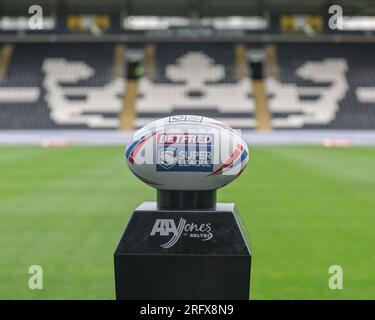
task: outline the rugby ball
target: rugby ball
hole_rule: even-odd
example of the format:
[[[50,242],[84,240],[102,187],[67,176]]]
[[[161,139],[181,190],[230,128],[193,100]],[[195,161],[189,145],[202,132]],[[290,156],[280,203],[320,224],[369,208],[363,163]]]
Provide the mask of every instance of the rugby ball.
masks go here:
[[[152,122],[136,132],[127,146],[125,153],[127,163],[130,169],[140,180],[153,187],[163,190],[213,190],[223,187],[238,177],[246,167],[249,159],[249,153],[248,146],[238,133],[226,124],[210,118],[191,115],[179,115],[165,118]]]

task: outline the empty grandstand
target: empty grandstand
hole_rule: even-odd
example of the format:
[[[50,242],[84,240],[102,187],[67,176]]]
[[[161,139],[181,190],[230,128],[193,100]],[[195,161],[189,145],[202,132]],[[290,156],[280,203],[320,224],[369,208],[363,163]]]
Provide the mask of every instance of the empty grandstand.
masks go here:
[[[315,135],[325,131],[352,139],[355,132],[375,129],[375,64],[373,60],[375,44],[371,35],[371,18],[345,17],[343,26],[332,30],[330,17],[321,6],[297,4],[292,8],[283,4],[266,3],[267,14],[259,7],[239,0],[229,6],[224,2],[207,3],[200,1],[181,2],[180,7],[169,1],[154,7],[149,0],[144,0],[134,3],[112,0],[110,5],[102,7],[95,0],[88,6],[80,6],[76,3],[52,0],[42,6],[44,18],[42,28],[35,27],[30,21],[32,14],[25,14],[26,3],[20,3],[10,5],[8,0],[0,0],[1,11],[0,18],[0,129],[2,133],[36,131],[49,137],[53,132],[61,134],[67,131],[113,133],[131,132],[159,118],[171,115],[192,114],[208,116],[228,123],[235,128],[245,130],[251,135],[266,132],[270,134],[255,136],[263,143],[266,136],[276,142],[286,131],[296,140],[295,130]],[[355,2],[345,6],[347,15],[354,15],[358,9]],[[3,136],[2,141],[9,141],[9,136]]]
[[[114,53],[116,44],[29,44],[21,43],[14,46],[0,83],[0,128],[5,129],[67,129],[76,128],[119,129],[119,116],[127,86],[125,77],[114,75]],[[276,44],[278,76],[269,74],[264,78],[272,129],[375,129],[375,99],[372,91],[375,84],[375,67],[374,63],[375,45],[371,44]],[[139,84],[136,94],[133,127],[138,128],[158,118],[173,114],[201,114],[226,121],[236,128],[253,129],[257,128],[250,63],[244,65],[244,76],[240,78],[236,75],[235,45],[222,43],[207,44],[187,43],[160,43],[155,46],[154,76],[150,77],[147,73],[138,80]],[[264,48],[258,44],[247,44],[247,51],[251,53],[252,48]],[[142,52],[146,46],[137,45]],[[2,52],[9,50],[4,44]],[[126,50],[121,59],[126,60]],[[131,52],[131,43],[127,50]],[[266,69],[269,61],[265,60]]]
[[[121,77],[113,79],[111,72],[113,46],[106,44],[98,46],[94,44],[75,45],[71,44],[17,44],[8,65],[6,74],[0,82],[0,127],[4,129],[39,129],[72,128],[116,128],[118,124],[118,113],[120,109],[124,86],[124,81]]]

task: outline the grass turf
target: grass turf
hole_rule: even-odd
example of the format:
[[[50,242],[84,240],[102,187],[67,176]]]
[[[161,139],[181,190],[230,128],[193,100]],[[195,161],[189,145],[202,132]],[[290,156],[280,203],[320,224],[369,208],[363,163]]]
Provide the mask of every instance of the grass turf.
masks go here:
[[[338,299],[345,298],[362,299],[375,298],[375,148],[358,148],[330,149],[318,147],[256,147],[251,150],[250,166],[237,181],[219,191],[219,202],[236,202],[252,242],[253,260],[251,299]],[[155,192],[132,175],[124,163],[122,147],[78,147],[49,149],[33,147],[1,147],[0,152],[0,298],[63,299],[110,299],[114,298],[113,251],[133,209],[141,202],[155,199]],[[30,290],[28,286],[28,267],[33,264],[42,265],[44,272],[44,290]],[[328,286],[328,267],[337,264],[344,268],[344,290],[330,290]]]

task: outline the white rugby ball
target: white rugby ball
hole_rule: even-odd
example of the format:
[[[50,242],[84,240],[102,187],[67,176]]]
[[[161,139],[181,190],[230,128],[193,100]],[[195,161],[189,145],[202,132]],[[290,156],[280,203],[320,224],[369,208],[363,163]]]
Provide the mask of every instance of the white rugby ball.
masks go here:
[[[180,115],[160,119],[149,124],[136,132],[126,148],[125,154],[127,163],[130,169],[140,180],[153,187],[163,190],[213,190],[223,187],[240,175],[247,165],[249,158],[249,151],[247,145],[237,132],[228,125],[210,118],[191,115]]]

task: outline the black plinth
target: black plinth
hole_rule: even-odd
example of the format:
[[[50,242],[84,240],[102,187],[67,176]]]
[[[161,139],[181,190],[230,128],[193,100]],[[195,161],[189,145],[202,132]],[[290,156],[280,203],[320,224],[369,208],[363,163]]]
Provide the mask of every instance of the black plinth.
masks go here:
[[[146,202],[137,208],[134,212],[114,254],[115,270],[116,294],[117,299],[237,299],[244,300],[249,299],[251,259],[250,250],[234,204],[217,204],[215,209],[195,210],[186,210],[159,209],[155,202]]]
[[[158,209],[214,209],[216,206],[216,190],[198,191],[192,191],[170,190],[157,190],[157,203]]]

